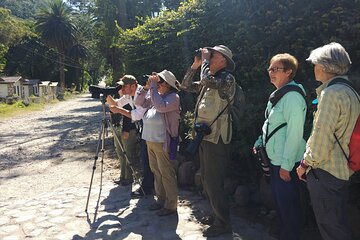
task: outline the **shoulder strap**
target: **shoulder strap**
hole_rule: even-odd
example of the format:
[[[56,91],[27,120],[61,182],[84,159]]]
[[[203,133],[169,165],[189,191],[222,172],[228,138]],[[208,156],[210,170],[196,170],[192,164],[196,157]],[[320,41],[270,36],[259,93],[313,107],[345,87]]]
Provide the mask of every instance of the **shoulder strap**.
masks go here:
[[[336,78],[334,79],[326,86],[329,87],[335,84],[341,84],[346,86],[350,88],[355,94],[359,102],[360,102],[360,100],[359,95],[360,95],[353,83],[348,80],[346,80],[342,78]]]
[[[305,95],[301,88],[299,86],[295,85],[285,85],[285,86],[272,93],[269,98],[269,100],[272,104],[272,107],[274,107],[278,102],[281,98],[289,92],[291,91],[295,91],[299,93],[305,100]]]
[[[341,84],[346,86],[350,88],[355,94],[359,102],[360,102],[359,96],[359,92],[358,92],[353,84],[348,80],[346,80],[342,78],[335,78],[329,83],[327,87],[329,87],[335,84]],[[350,161],[349,156],[347,156],[340,142],[335,133],[333,133],[334,136],[343,153],[348,162]]]
[[[272,108],[278,103],[281,98],[289,92],[291,91],[295,91],[298,92],[304,99],[306,103],[305,95],[303,91],[299,86],[295,85],[285,85],[285,86],[272,93],[269,98],[269,100],[272,104]],[[269,123],[268,121],[266,128],[267,128],[267,133],[265,137],[265,145],[274,134],[279,130],[287,125],[287,123],[283,123],[281,124],[277,127],[268,135],[268,131]],[[268,114],[266,114],[267,116],[268,119]]]

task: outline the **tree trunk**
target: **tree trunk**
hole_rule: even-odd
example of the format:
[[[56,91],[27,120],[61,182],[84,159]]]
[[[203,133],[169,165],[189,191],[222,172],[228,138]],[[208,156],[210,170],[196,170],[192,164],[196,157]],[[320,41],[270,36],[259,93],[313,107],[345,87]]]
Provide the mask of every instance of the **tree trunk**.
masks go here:
[[[65,79],[64,62],[64,53],[61,51],[59,51],[59,67],[60,85],[60,90],[59,94],[58,99],[62,100],[64,99],[65,89]]]
[[[116,5],[118,10],[118,14],[117,18],[119,26],[124,29],[127,27],[127,15],[126,0],[116,0]]]

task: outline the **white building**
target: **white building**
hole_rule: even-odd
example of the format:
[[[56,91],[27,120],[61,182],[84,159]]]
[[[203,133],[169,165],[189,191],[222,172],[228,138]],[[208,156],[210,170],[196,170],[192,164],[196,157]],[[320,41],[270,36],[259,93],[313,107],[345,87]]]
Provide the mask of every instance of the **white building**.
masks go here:
[[[5,99],[11,97],[16,97],[23,98],[23,91],[22,87],[24,80],[21,76],[14,76],[10,77],[0,77],[0,98],[1,98]]]

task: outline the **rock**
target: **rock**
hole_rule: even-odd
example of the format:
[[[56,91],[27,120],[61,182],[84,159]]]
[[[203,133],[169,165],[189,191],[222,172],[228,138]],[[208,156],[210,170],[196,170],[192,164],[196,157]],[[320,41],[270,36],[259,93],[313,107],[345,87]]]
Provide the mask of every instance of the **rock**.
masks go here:
[[[182,162],[178,169],[178,176],[177,174],[178,180],[178,185],[181,186],[192,186],[194,183],[195,167],[193,163],[194,162]]]
[[[194,182],[196,189],[200,190],[201,188],[202,190],[202,185],[201,176],[200,169],[195,173],[194,178]]]

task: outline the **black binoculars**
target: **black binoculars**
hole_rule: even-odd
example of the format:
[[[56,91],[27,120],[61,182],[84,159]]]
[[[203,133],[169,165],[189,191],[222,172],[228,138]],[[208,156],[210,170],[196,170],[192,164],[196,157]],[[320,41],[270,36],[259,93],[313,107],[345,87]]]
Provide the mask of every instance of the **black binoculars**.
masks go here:
[[[195,49],[195,54],[194,55],[199,58],[201,58],[202,54],[201,48],[200,48],[196,50]]]

